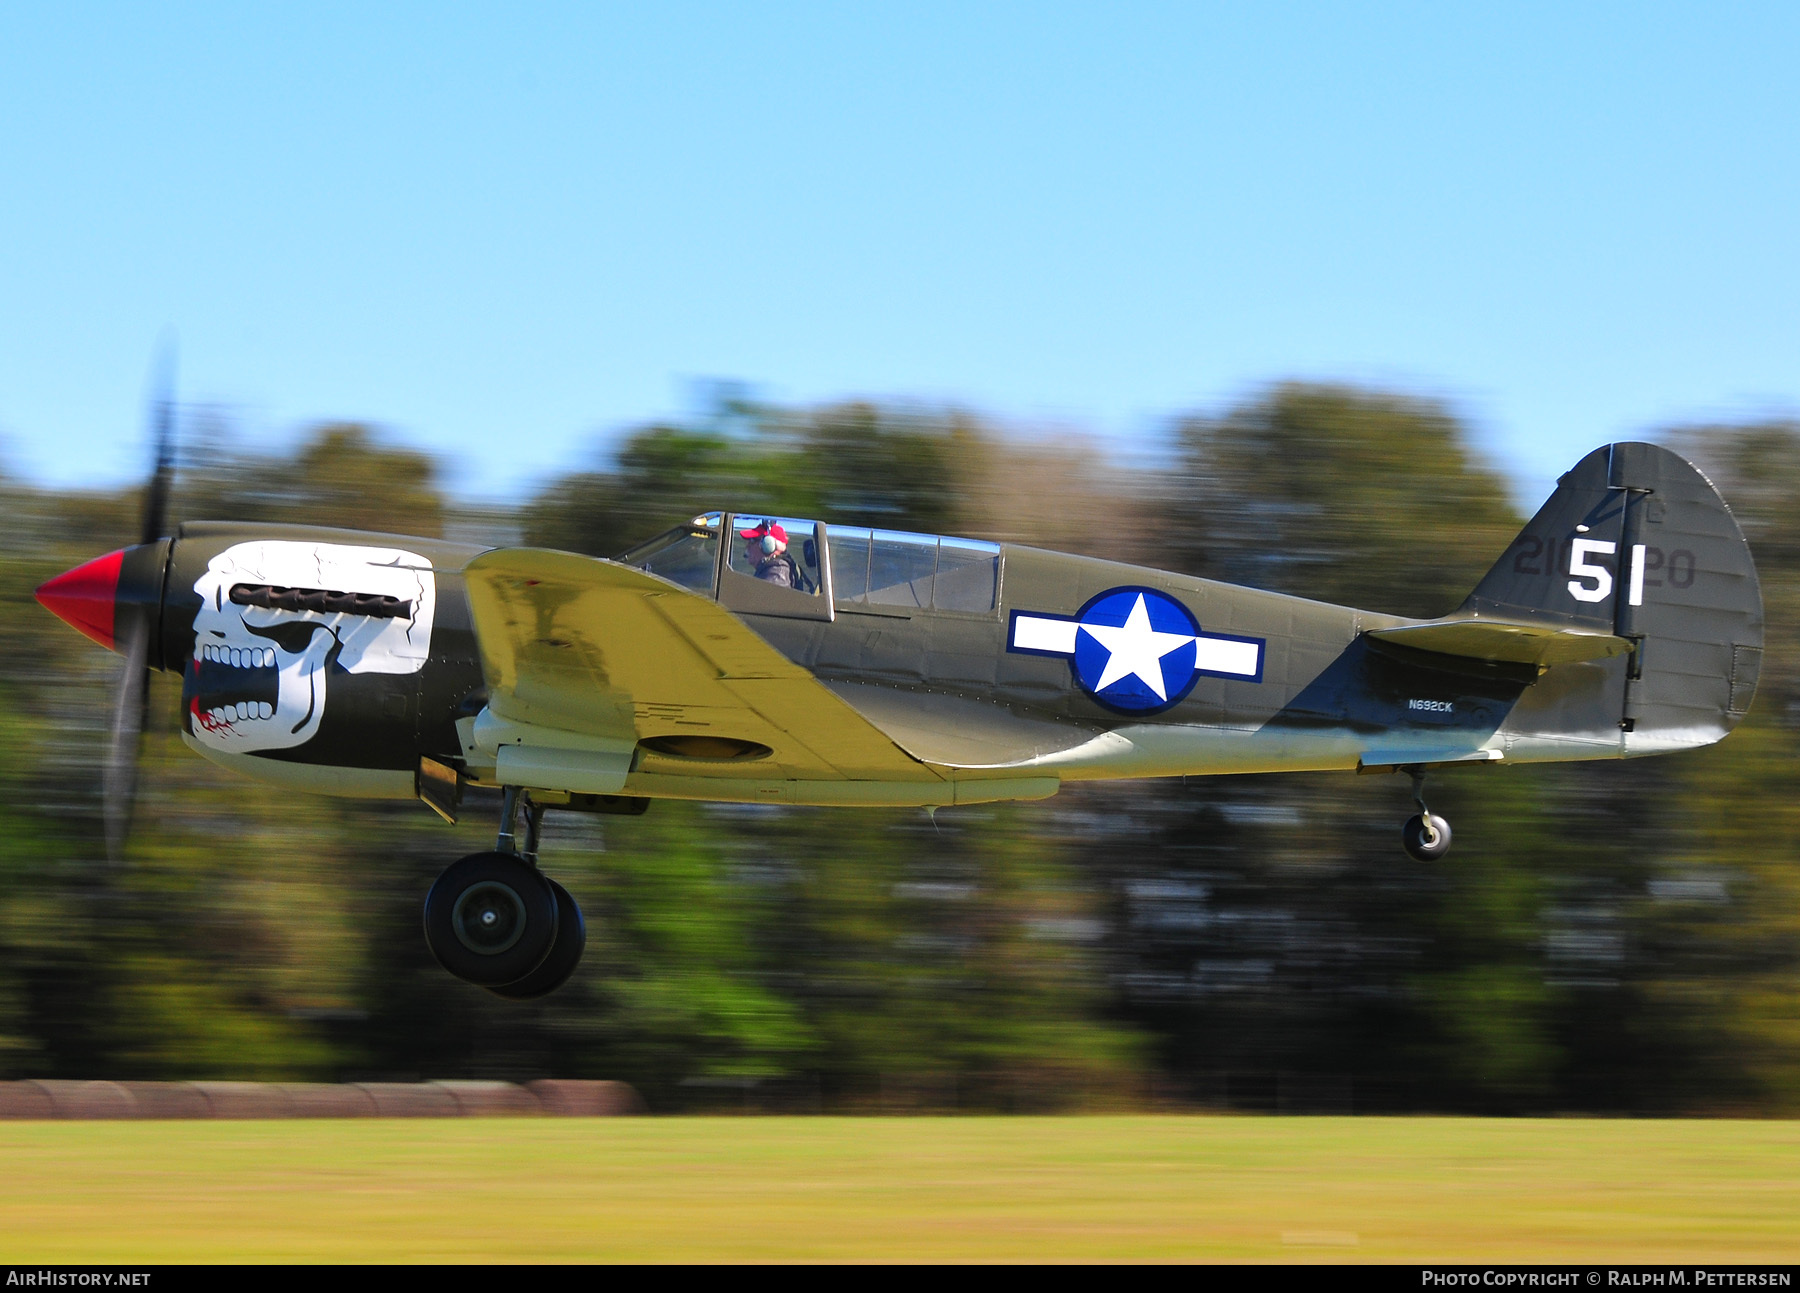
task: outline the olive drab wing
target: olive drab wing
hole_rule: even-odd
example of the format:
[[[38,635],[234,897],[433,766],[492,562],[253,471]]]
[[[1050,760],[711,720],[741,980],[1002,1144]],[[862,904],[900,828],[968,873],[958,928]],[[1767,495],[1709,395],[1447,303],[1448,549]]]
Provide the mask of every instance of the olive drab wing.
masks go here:
[[[899,750],[887,736],[717,603],[651,574],[614,563],[549,550],[509,549],[482,554],[464,572],[488,695],[488,707],[475,727],[476,740],[495,755],[495,778],[502,783],[616,795],[634,772],[702,783],[735,778],[754,767],[756,780],[917,783],[922,795],[943,778]]]

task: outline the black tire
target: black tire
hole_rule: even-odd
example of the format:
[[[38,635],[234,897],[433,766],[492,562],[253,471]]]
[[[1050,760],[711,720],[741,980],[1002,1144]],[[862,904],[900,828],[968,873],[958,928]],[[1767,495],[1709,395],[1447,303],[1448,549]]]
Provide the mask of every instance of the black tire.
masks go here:
[[[1437,860],[1446,854],[1451,844],[1451,829],[1447,820],[1440,816],[1433,814],[1430,819],[1431,825],[1429,831],[1423,815],[1414,815],[1404,824],[1402,833],[1403,845],[1410,856],[1417,860],[1427,862]]]
[[[557,898],[550,881],[514,855],[490,852],[466,856],[445,870],[427,893],[424,908],[425,938],[435,958],[451,974],[475,985],[491,986],[519,981],[543,963],[556,944],[558,919]]]
[[[518,1000],[533,999],[547,995],[564,984],[579,964],[585,945],[585,922],[577,902],[556,880],[545,877],[557,900],[558,914],[557,934],[554,945],[543,963],[516,982],[490,987],[490,991],[501,997]]]

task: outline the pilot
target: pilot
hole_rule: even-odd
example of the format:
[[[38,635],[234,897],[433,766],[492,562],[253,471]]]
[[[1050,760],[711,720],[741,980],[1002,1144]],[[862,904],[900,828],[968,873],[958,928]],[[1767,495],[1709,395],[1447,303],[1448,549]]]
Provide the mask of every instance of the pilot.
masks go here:
[[[788,537],[784,527],[771,520],[765,520],[753,529],[739,532],[746,541],[746,556],[753,565],[755,578],[789,588],[801,588],[801,580],[797,565],[787,551]]]

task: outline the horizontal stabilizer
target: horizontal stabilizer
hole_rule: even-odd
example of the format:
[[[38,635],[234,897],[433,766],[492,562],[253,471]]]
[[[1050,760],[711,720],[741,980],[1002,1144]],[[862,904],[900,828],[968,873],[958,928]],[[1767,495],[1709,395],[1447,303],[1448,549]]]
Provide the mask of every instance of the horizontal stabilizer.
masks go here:
[[[1630,640],[1608,633],[1549,624],[1470,617],[1457,618],[1369,631],[1367,635],[1382,642],[1469,659],[1546,666],[1626,655],[1633,649]]]

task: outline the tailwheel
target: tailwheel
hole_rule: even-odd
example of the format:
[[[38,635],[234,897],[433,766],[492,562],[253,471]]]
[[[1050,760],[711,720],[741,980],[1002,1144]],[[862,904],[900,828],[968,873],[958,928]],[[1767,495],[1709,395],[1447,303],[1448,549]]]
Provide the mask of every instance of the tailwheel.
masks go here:
[[[518,981],[490,987],[490,991],[501,997],[522,1000],[545,996],[559,987],[570,977],[580,961],[585,945],[585,923],[580,908],[571,894],[557,881],[544,877],[556,898],[558,913],[557,931],[554,945],[543,963]]]
[[[1448,851],[1451,841],[1451,829],[1447,820],[1440,816],[1424,814],[1417,814],[1407,820],[1403,827],[1402,834],[1403,845],[1410,856],[1419,861],[1433,861],[1442,857]]]
[[[545,963],[558,944],[559,887],[517,855],[489,851],[465,857],[446,869],[428,892],[424,908],[424,934],[434,956],[448,972],[468,982],[487,987],[519,983]]]
[[[1424,794],[1425,772],[1423,767],[1413,766],[1406,769],[1412,780],[1413,798],[1420,811],[1405,823],[1402,830],[1402,842],[1407,853],[1416,860],[1424,862],[1435,861],[1446,854],[1451,844],[1451,828],[1446,819],[1432,813],[1425,801]]]

